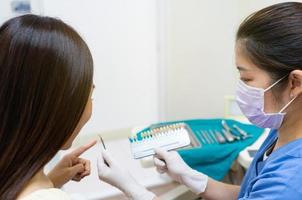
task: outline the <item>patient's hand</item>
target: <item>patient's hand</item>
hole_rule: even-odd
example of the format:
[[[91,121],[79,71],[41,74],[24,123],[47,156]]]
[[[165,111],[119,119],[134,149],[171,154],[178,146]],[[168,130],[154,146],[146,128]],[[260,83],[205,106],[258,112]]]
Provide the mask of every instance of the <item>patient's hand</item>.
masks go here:
[[[51,170],[48,174],[49,179],[53,182],[54,186],[58,188],[62,187],[64,184],[71,180],[78,181],[82,180],[86,176],[90,175],[90,161],[85,159],[80,158],[79,156],[86,151],[96,144],[96,141],[93,141],[89,143],[76,149],[70,153],[64,156],[60,162],[55,166],[53,170]]]

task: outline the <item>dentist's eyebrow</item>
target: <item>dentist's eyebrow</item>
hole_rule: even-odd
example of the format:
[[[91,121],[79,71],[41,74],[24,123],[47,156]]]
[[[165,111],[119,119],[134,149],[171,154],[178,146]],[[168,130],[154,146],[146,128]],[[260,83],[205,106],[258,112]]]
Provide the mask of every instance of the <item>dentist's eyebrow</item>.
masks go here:
[[[244,67],[241,66],[237,66],[237,69],[240,71],[248,71],[248,69]]]

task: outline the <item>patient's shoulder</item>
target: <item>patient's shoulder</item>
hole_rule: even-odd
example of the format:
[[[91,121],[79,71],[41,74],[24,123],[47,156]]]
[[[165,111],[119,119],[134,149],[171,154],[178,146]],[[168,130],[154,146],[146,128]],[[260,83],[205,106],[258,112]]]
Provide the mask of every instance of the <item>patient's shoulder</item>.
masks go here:
[[[52,188],[50,189],[44,189],[38,190],[21,199],[22,200],[55,200],[53,199],[60,200],[71,200],[70,196],[66,193],[63,191],[59,189]]]

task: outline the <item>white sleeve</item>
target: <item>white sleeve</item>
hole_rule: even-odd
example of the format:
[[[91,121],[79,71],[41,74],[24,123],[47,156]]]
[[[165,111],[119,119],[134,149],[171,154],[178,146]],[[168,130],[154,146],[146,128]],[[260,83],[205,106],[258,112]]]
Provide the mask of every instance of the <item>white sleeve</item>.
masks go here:
[[[65,192],[59,189],[52,188],[54,189],[44,189],[36,191],[21,199],[22,200],[57,200],[71,200],[71,197]]]

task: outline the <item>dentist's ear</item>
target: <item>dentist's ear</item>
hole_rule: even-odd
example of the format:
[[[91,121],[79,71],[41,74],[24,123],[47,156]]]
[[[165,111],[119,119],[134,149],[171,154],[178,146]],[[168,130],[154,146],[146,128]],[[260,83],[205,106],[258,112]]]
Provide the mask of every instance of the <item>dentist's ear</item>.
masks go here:
[[[291,72],[289,76],[290,96],[291,99],[296,97],[302,93],[302,70],[295,70]]]

